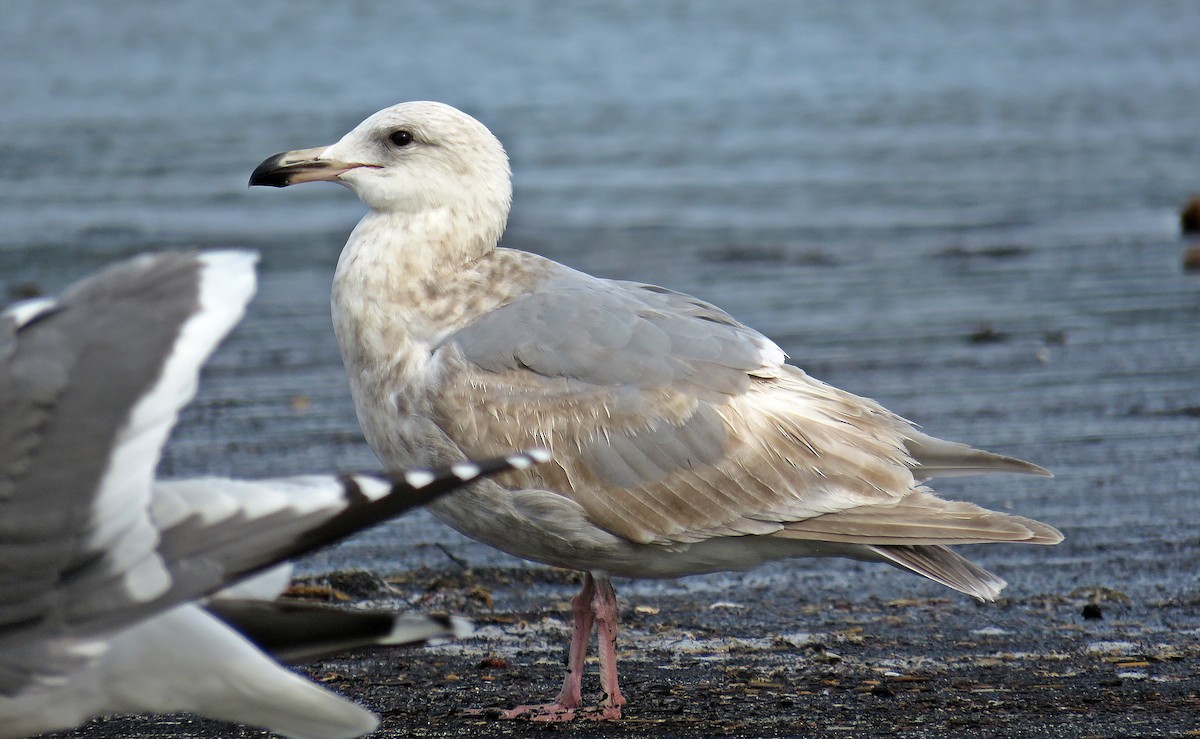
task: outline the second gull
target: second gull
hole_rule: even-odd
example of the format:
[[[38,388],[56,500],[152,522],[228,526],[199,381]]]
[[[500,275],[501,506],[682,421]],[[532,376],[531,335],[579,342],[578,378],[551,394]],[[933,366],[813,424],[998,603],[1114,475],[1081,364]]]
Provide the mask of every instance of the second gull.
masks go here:
[[[461,633],[470,626],[459,619],[283,604],[273,600],[288,583],[290,567],[264,569],[402,513],[483,475],[544,459],[540,451],[482,463],[458,462],[438,473],[418,469],[382,478],[370,475],[309,475],[252,480],[206,477],[160,481],[154,474],[166,436],[195,392],[201,365],[235,324],[253,293],[255,254],[239,251],[152,254],[121,263],[74,285],[58,298],[21,302],[0,314],[0,647],[0,738],[19,737],[76,726],[99,714],[185,711],[265,727],[298,739],[338,739],[366,734],[379,724],[373,713],[284,668],[271,658],[301,659],[362,644],[409,644]]]

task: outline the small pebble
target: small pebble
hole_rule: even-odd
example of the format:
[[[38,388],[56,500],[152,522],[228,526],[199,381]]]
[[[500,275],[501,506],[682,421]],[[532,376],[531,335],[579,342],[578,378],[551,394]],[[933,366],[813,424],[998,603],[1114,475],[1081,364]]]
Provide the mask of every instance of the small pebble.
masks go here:
[[[477,666],[478,669],[489,669],[506,668],[510,665],[505,659],[498,657],[487,657],[480,661]]]

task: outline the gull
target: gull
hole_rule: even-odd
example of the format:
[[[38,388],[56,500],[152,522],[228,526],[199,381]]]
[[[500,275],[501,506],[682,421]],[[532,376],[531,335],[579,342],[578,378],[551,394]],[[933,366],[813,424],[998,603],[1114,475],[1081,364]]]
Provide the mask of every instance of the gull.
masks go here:
[[[0,738],[71,728],[101,714],[185,711],[264,727],[302,739],[360,736],[379,723],[373,713],[285,669],[267,654],[295,660],[363,644],[404,644],[463,633],[470,625],[459,620],[267,603],[288,584],[290,570],[271,566],[413,508],[484,475],[532,464],[542,453],[513,455],[477,464],[460,460],[444,471],[413,470],[393,475],[299,476],[259,480],[209,478],[156,480],[155,471],[166,437],[196,390],[200,367],[240,317],[255,290],[254,253],[234,251],[143,255],[70,286],[59,298],[19,302],[0,315]]]
[[[376,112],[331,146],[285,152],[267,159],[254,170],[249,184],[281,187],[316,180],[347,185],[369,209],[341,251],[332,286],[332,317],[360,423],[374,451],[388,468],[437,463],[533,444],[550,450],[552,463],[483,482],[430,504],[435,516],[468,536],[524,559],[586,572],[572,609],[574,625],[563,688],[552,703],[517,707],[503,714],[558,722],[576,717],[619,718],[625,700],[618,685],[615,646],[618,608],[610,577],[663,578],[746,568],[780,558],[830,556],[885,562],[983,600],[994,600],[1005,583],[949,549],[949,545],[988,542],[1058,543],[1062,534],[1043,523],[937,497],[924,483],[932,477],[997,472],[1050,475],[1031,463],[934,438],[875,402],[821,383],[790,363],[776,343],[707,302],[660,286],[593,277],[537,255],[497,246],[511,206],[510,168],[504,148],[482,123],[447,104],[410,101]],[[581,711],[581,676],[592,629],[597,628],[602,697],[598,707]]]

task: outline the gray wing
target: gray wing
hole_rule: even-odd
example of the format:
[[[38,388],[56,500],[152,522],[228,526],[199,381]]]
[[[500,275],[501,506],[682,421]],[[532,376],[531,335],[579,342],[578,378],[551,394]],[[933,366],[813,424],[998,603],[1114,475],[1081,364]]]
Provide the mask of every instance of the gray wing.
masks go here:
[[[667,544],[691,542],[722,535],[775,534],[862,543],[949,543],[998,539],[1024,540],[1036,535],[1021,521],[971,520],[961,528],[938,521],[943,502],[916,485],[908,443],[918,433],[910,424],[871,401],[833,388],[784,363],[784,354],[772,342],[705,302],[654,286],[600,280],[563,268],[521,298],[487,314],[445,339],[435,352],[435,375],[441,381],[431,394],[437,425],[467,454],[488,454],[512,444],[541,443],[554,453],[554,463],[509,480],[512,486],[558,491],[583,507],[594,524],[634,542]],[[888,514],[903,498],[912,503],[900,517]],[[840,526],[835,517],[857,509],[863,513]],[[819,519],[821,527],[809,533],[806,522]]]
[[[169,576],[155,550],[159,539],[149,513],[151,486],[160,451],[181,407],[193,396],[201,363],[239,318],[254,289],[253,255],[244,251],[203,254],[165,254],[129,260],[72,286],[58,300],[18,306],[5,314],[0,352],[0,647],[33,632],[57,631],[158,597],[169,588]],[[13,687],[0,660],[0,692]]]
[[[161,448],[182,407],[194,396],[201,365],[240,317],[254,290],[253,254],[242,252],[212,252],[204,254],[168,254],[131,260],[71,287],[59,300],[22,306],[0,318],[0,591],[0,695],[15,692],[33,678],[70,669],[63,660],[30,649],[29,643],[60,636],[87,637],[208,593],[280,561],[334,541],[486,475],[533,464],[540,454],[518,454],[479,464],[460,462],[439,474],[413,471],[394,479],[317,476],[251,482],[228,480],[153,481]],[[9,659],[17,643],[26,659]]]
[[[103,609],[114,605],[106,593],[121,592],[117,599],[154,597],[167,583],[154,552],[157,536],[148,516],[150,488],[161,447],[180,409],[194,393],[200,363],[238,318],[253,289],[252,255],[230,252],[218,258],[189,254],[168,254],[131,260],[72,286],[58,301],[19,323],[11,321],[0,381],[0,441],[0,546],[5,564],[0,570],[0,633],[61,607],[60,593],[71,592],[78,607]],[[201,312],[201,302],[222,299],[222,307]],[[209,284],[221,280],[202,296],[205,273]],[[243,279],[228,281],[230,270]]]
[[[526,368],[547,377],[562,377],[593,386],[628,388],[640,390],[680,389],[719,403],[747,391],[751,374],[770,374],[785,356],[773,342],[710,304],[687,295],[651,285],[629,282],[598,280],[567,270],[533,293],[485,315],[447,339],[478,367],[493,372]]]

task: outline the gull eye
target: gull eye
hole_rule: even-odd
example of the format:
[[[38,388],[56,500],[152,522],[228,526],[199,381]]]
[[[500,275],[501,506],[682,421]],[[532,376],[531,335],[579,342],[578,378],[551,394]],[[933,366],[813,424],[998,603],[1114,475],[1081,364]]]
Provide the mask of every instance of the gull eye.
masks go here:
[[[414,138],[411,132],[404,130],[398,130],[393,132],[388,136],[388,140],[396,147],[403,147],[413,142]]]

